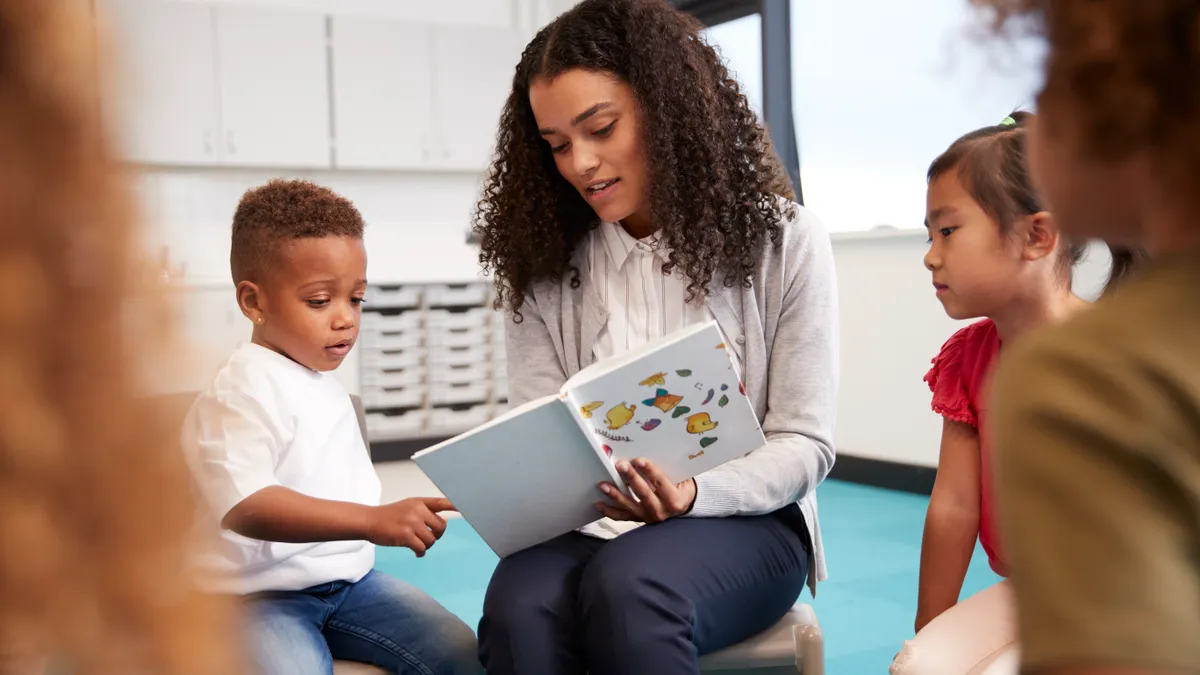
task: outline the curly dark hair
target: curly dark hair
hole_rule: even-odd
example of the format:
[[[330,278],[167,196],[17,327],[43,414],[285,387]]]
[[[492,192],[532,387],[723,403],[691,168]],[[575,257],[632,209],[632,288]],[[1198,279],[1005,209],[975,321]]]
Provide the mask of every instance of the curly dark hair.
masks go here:
[[[741,89],[717,53],[701,36],[702,27],[694,18],[672,8],[665,0],[585,0],[539,31],[523,53],[500,121],[496,152],[475,217],[474,230],[481,240],[480,260],[485,272],[495,272],[496,308],[508,307],[517,322],[530,284],[545,279],[561,280],[568,272],[577,286],[580,272],[570,263],[575,248],[600,220],[582,196],[559,174],[549,145],[541,138],[529,101],[530,84],[539,77],[551,78],[573,69],[614,74],[630,86],[641,112],[640,136],[648,163],[650,217],[670,255],[663,274],[679,269],[689,278],[689,299],[703,295],[716,275],[727,286],[750,283],[751,273],[768,243],[777,244],[783,219],[792,216],[775,196],[795,199],[793,187]]]
[[[362,216],[349,200],[329,189],[304,180],[275,179],[262,186],[248,190],[241,199],[233,217],[230,262],[234,284],[255,279],[262,274],[282,242],[295,239],[334,236],[362,238],[365,226]]]
[[[971,0],[974,5],[992,14],[994,26],[1004,32],[1029,31],[1044,38],[1049,45],[1044,87],[1039,100],[1040,120],[1050,134],[1070,127],[1077,132],[1083,154],[1100,159],[1121,159],[1141,149],[1153,150],[1164,159],[1180,162],[1189,191],[1200,166],[1200,1],[1186,0]]]

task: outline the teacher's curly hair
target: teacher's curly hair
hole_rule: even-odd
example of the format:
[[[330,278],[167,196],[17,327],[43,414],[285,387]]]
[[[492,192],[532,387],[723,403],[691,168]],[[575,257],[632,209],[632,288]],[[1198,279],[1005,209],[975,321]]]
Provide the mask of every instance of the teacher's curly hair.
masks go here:
[[[573,252],[588,232],[599,224],[598,216],[580,194],[559,174],[549,144],[542,139],[529,100],[530,85],[539,78],[552,78],[573,69],[613,74],[630,86],[640,110],[642,143],[649,177],[649,215],[670,255],[662,273],[682,272],[689,279],[689,299],[704,295],[715,278],[725,285],[747,284],[767,242],[778,243],[782,220],[794,216],[777,196],[795,199],[793,186],[742,91],[715,49],[704,41],[699,21],[672,8],[665,0],[585,0],[539,31],[523,52],[500,121],[495,155],[475,216],[474,231],[480,238],[483,271],[495,274],[497,308],[507,308],[519,322],[526,293],[534,282],[571,275],[573,285],[579,283],[579,271],[570,264]]]

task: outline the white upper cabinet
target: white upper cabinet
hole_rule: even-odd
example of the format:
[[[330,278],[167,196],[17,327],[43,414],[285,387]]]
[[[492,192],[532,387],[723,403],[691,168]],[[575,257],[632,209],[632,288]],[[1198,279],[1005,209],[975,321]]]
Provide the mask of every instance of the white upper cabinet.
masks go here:
[[[490,162],[502,107],[510,90],[513,73],[527,38],[524,32],[510,27],[432,24],[354,14],[330,17],[318,12],[223,2],[148,0],[97,0],[98,15],[114,28],[107,43],[117,51],[119,69],[106,73],[103,105],[120,137],[119,148],[126,159],[139,164],[197,166],[211,165],[295,169],[345,168],[395,170],[483,171]]]
[[[490,163],[501,111],[511,89],[513,75],[525,43],[524,34],[512,29],[457,26],[439,26],[433,30],[433,107],[436,112],[435,149],[432,165],[443,168],[466,170],[481,170]]]
[[[330,166],[330,116],[328,63],[326,41],[326,16],[315,13],[253,8],[217,7],[217,71],[223,132],[219,147],[223,164],[244,166],[316,168]]]
[[[363,17],[333,17],[332,22],[332,43],[335,162],[337,167],[376,169],[419,169],[428,166],[432,158],[434,138],[434,112],[431,99],[432,86],[430,29],[425,25]]]
[[[104,71],[103,109],[110,125],[119,134],[118,149],[124,158],[134,162],[155,164],[210,165],[218,162],[216,143],[219,132],[217,86],[215,72],[215,17],[213,8],[203,4],[171,3],[149,0],[98,0],[96,8],[107,53],[116,56],[109,61],[116,68]]]
[[[105,72],[104,108],[119,136],[121,156],[136,163],[191,166],[222,165],[293,168],[317,168],[330,166],[328,70],[325,15],[266,9],[223,7],[200,2],[167,2],[163,0],[98,0],[97,9],[110,51],[116,54],[116,70]]]

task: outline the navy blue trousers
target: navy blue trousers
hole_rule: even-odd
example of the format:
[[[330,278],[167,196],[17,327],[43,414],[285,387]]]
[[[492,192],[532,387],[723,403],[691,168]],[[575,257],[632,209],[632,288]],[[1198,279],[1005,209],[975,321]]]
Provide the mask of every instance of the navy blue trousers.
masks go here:
[[[807,580],[809,537],[798,508],[794,505],[768,516],[709,519],[676,518],[662,524],[643,527],[608,542],[572,533],[503,559],[490,580],[479,630],[480,660],[490,675],[681,675],[699,673],[698,656],[735,644],[775,624],[797,600]]]

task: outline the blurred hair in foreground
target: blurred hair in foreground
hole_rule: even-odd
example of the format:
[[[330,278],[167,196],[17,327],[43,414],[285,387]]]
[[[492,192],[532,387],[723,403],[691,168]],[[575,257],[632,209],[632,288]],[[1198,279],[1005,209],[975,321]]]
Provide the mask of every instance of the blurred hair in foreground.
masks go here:
[[[165,306],[165,298],[141,297],[134,276],[135,231],[131,203],[122,188],[120,168],[108,155],[99,114],[94,32],[82,2],[0,0],[0,551],[0,671],[49,655],[73,674],[102,673],[200,674],[238,672],[228,657],[234,633],[224,602],[196,593],[186,573],[194,511],[187,472],[178,445],[178,429],[135,389],[135,358],[165,363],[174,338],[155,304]]]

